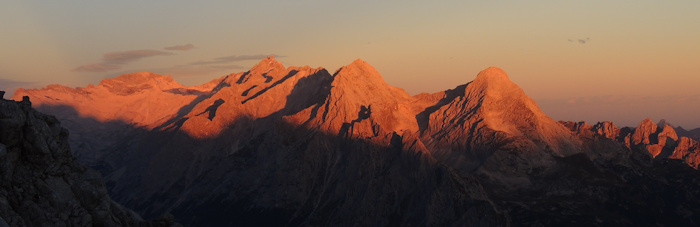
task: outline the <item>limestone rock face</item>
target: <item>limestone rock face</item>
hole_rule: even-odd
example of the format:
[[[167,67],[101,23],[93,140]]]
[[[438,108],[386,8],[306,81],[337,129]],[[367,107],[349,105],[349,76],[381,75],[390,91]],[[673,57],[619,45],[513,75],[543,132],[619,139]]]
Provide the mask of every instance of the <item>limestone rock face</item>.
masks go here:
[[[682,160],[692,167],[698,170],[698,165],[700,165],[700,144],[698,141],[691,139],[687,137],[681,137],[671,156],[668,157],[671,159],[677,159]]]
[[[604,136],[607,138],[615,140],[616,138],[617,140],[620,135],[621,131],[613,122],[605,121],[604,122],[600,122],[595,125],[592,130],[596,133]]]
[[[679,135],[693,135],[679,126],[674,129],[673,125],[663,119],[657,124],[664,129],[658,134],[659,141],[659,145],[663,146],[665,153],[664,158],[675,159],[681,160],[697,170],[700,163],[700,143],[695,139]]]
[[[402,89],[389,86],[374,68],[359,58],[349,65],[342,67],[335,73],[329,96],[324,110],[334,114],[333,118],[325,120],[322,127],[333,133],[338,132],[354,138],[369,138],[396,132],[400,135],[408,131],[418,133],[418,125],[411,107],[412,97]]]
[[[583,121],[579,122],[573,122],[561,121],[558,123],[560,123],[573,132],[577,134],[591,133],[591,131],[597,131],[593,126]],[[598,124],[596,124],[597,128]]]
[[[672,126],[663,120],[658,124],[663,127],[656,127],[656,124],[650,124],[651,120],[647,119],[640,123],[639,127],[634,130],[633,137],[636,145],[640,145],[645,148],[653,157],[664,158],[671,156],[678,145],[678,135]]]
[[[668,159],[677,159],[682,160],[690,166],[696,169],[698,168],[698,160],[697,156],[700,151],[700,147],[697,146],[698,142],[691,138],[679,136],[672,124],[662,119],[658,124],[654,124],[650,119],[644,119],[637,128],[631,129],[627,128],[623,129],[616,128],[612,122],[600,122],[587,131],[588,127],[583,127],[578,125],[585,125],[585,122],[578,123],[564,122],[562,123],[577,135],[582,136],[592,132],[623,144],[627,148],[632,151],[650,155],[652,157],[659,160]]]
[[[505,177],[504,171],[513,171],[503,169],[502,166],[510,166],[516,169],[551,165],[553,156],[565,156],[577,153],[580,142],[566,128],[543,113],[532,99],[525,95],[524,91],[511,81],[502,69],[491,67],[479,73],[474,81],[449,91],[433,94],[438,98],[424,97],[431,100],[437,99],[416,116],[423,127],[421,140],[438,160],[451,166],[466,171],[471,171],[476,169],[497,179],[514,184],[528,184],[526,177]],[[513,154],[508,151],[514,151],[515,156],[524,157],[521,162],[512,162]],[[429,103],[427,100],[418,103]],[[525,171],[514,171],[520,173]]]
[[[658,143],[658,140],[654,140],[653,134],[657,133],[657,125],[650,120],[652,119],[647,118],[641,122],[632,135],[632,144],[635,145],[643,144],[645,145],[654,144]]]
[[[271,116],[279,117],[294,114],[305,109],[310,105],[323,101],[331,86],[332,77],[324,68],[296,67],[286,68],[272,57],[268,57],[255,66],[249,72],[232,74],[224,78],[209,94],[198,97],[190,104],[191,108],[182,114],[161,125],[166,129],[178,129],[196,138],[209,138],[220,135],[230,125],[243,118],[256,119]],[[301,87],[308,87],[314,89],[305,89]],[[258,130],[265,130],[265,127]]]
[[[68,132],[55,117],[34,111],[28,99],[18,102],[1,99],[0,105],[0,225],[6,224],[10,226],[52,226],[59,225],[82,226],[139,226],[143,225],[168,226],[173,224],[172,220],[163,219],[158,222],[145,222],[138,215],[116,203],[110,199],[101,176],[98,172],[79,164],[71,154],[67,139]]]

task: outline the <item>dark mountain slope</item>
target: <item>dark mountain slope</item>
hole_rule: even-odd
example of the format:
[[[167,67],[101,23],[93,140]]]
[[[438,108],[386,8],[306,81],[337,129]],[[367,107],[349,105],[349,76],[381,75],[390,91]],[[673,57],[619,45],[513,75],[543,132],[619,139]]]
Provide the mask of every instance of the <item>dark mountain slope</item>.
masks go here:
[[[112,201],[109,197],[102,178],[99,173],[78,163],[71,153],[67,138],[68,132],[55,117],[36,112],[32,108],[29,100],[26,96],[23,101],[18,102],[0,99],[0,225],[19,226],[47,226],[60,225],[83,226],[169,226],[174,224],[172,219],[163,218],[156,221],[146,222],[133,212]]]

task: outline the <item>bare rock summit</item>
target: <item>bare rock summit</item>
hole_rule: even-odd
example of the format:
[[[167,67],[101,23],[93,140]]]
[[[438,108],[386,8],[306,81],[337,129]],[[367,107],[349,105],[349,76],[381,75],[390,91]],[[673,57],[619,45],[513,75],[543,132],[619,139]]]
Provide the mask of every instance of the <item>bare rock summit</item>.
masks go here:
[[[566,128],[543,113],[532,99],[528,97],[522,89],[510,80],[504,71],[494,66],[480,72],[474,81],[445,92],[436,93],[431,96],[421,96],[425,101],[418,103],[429,103],[427,107],[417,115],[419,123],[425,127],[421,132],[421,140],[437,159],[453,167],[468,171],[476,170],[501,181],[516,185],[527,185],[530,181],[523,175],[505,177],[505,171],[513,171],[500,168],[504,165],[512,166],[518,173],[517,168],[531,168],[535,166],[548,166],[553,162],[552,156],[566,156],[579,152],[580,143]],[[524,157],[525,162],[513,161],[513,155]]]

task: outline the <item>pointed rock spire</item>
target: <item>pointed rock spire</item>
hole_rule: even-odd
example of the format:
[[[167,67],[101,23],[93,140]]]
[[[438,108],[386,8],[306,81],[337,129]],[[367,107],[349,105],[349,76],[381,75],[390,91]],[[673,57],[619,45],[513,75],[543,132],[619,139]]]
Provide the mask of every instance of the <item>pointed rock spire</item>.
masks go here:
[[[643,120],[635,130],[633,135],[632,136],[632,143],[633,145],[644,144],[651,144],[652,142],[650,138],[652,134],[656,133],[658,127],[651,119],[647,118],[647,119]]]
[[[265,73],[274,70],[284,71],[286,69],[285,68],[282,63],[281,63],[274,58],[274,56],[270,56],[264,59],[263,59],[257,64],[251,68],[250,73],[254,72]]]
[[[595,125],[592,130],[598,134],[610,139],[615,139],[620,135],[620,131],[621,131],[615,124],[609,121],[603,121],[605,122],[600,122]]]
[[[674,142],[678,141],[678,136],[676,132],[671,125],[667,124],[665,124],[662,130],[659,134],[658,136],[660,145],[665,146],[669,140],[670,138],[672,142]]]
[[[234,78],[236,84],[240,84],[245,83],[252,78],[255,83],[273,83],[276,81],[281,79],[290,72],[278,61],[272,56],[270,56],[264,59],[263,59],[256,65],[251,68],[247,73],[241,74],[236,78]]]
[[[414,131],[418,131],[415,115],[410,108],[412,99],[411,96],[402,89],[396,88],[387,84],[376,69],[366,62],[358,58],[352,63],[337,70],[333,77],[333,81],[331,85],[330,95],[328,100],[330,111],[338,114],[337,119],[341,119],[340,126],[344,123],[358,122],[353,125],[355,135],[370,135],[381,131],[385,132]],[[370,109],[369,121],[363,121],[363,118],[358,117],[358,113],[363,113],[363,106],[369,110]],[[339,131],[339,126],[336,121],[331,127],[330,131]],[[381,126],[381,127],[373,126],[371,122]]]

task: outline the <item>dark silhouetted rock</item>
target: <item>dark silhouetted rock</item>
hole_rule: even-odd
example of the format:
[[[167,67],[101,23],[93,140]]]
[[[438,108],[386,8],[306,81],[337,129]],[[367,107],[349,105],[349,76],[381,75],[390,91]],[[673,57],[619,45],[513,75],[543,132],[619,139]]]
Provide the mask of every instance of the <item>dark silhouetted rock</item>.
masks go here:
[[[116,203],[109,198],[101,175],[96,171],[79,164],[72,155],[68,143],[68,131],[60,125],[59,121],[54,117],[34,111],[29,103],[29,99],[26,95],[21,102],[0,99],[0,225],[6,224],[10,226],[130,226],[169,226],[174,224],[173,220],[164,222],[145,222],[138,215]]]

